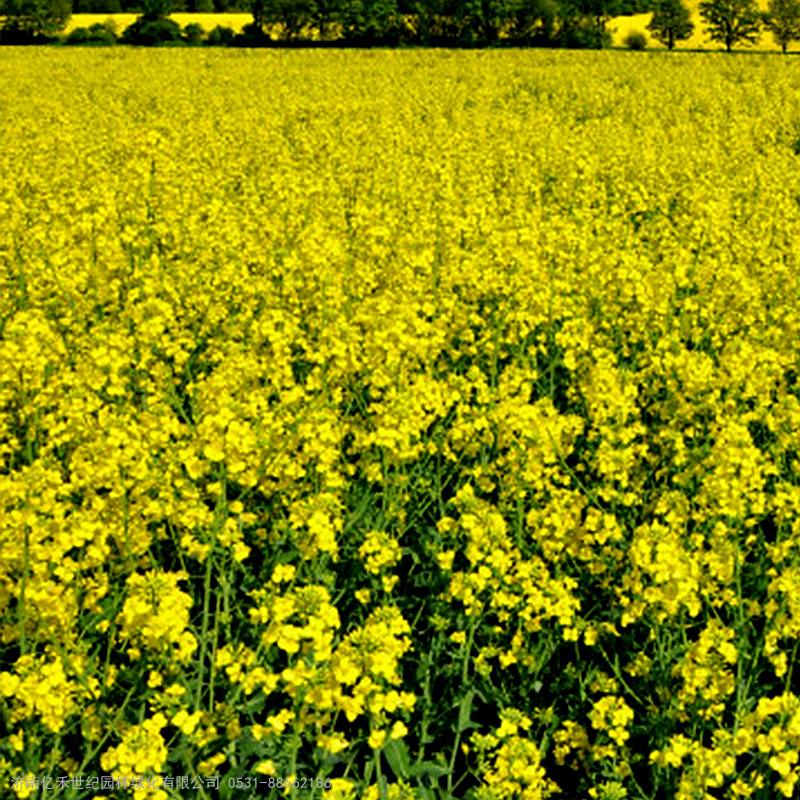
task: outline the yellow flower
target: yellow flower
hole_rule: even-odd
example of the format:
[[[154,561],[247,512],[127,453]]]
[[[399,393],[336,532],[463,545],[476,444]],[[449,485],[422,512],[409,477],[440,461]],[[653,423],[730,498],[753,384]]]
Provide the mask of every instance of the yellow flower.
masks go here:
[[[366,605],[370,600],[371,595],[370,590],[366,589],[359,589],[361,590],[356,590],[354,594],[359,603]]]
[[[443,571],[451,571],[455,553],[456,552],[452,550],[440,552],[436,557],[438,564]]]
[[[331,787],[325,791],[325,795],[326,800],[352,800],[355,796],[355,785],[352,781],[340,778],[333,778],[331,781]]]
[[[407,735],[408,731],[406,726],[403,722],[398,720],[394,723],[392,727],[389,735],[391,739],[397,740],[401,739]]]
[[[363,543],[359,549],[359,554],[365,562],[366,571],[377,576],[386,568],[394,565],[399,561],[401,554],[401,548],[397,542],[384,532],[372,530],[368,532]]]
[[[332,754],[336,754],[342,751],[348,747],[350,743],[348,741],[343,735],[336,733],[328,735],[320,734],[317,738],[317,745],[321,748]]]
[[[196,729],[201,717],[201,712],[196,712],[189,714],[186,710],[181,709],[172,717],[172,724],[188,736],[192,734]]]
[[[286,728],[294,719],[294,713],[287,709],[284,709],[266,719],[266,728],[271,734],[279,735],[283,733]]]
[[[387,735],[385,731],[373,730],[368,738],[368,745],[373,749],[379,749],[383,746],[387,739]]]
[[[272,583],[281,584],[279,583],[291,582],[295,577],[296,573],[296,569],[293,565],[285,564],[275,566],[270,579]]]
[[[39,778],[31,773],[27,774],[14,781],[11,788],[17,798],[28,798],[33,796],[37,793],[41,784]]]
[[[209,776],[215,774],[216,770],[226,761],[226,756],[222,753],[217,753],[198,763],[198,771],[200,775]]]

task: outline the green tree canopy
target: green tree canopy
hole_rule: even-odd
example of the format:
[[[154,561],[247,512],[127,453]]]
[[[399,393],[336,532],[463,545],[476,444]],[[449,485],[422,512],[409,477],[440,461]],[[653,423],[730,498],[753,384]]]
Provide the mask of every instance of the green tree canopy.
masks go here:
[[[559,6],[557,0],[524,0],[517,12],[511,31],[515,38],[532,42],[546,42],[553,39],[559,12]]]
[[[166,19],[173,10],[173,0],[143,0],[142,5],[142,17],[147,20],[157,20]]]
[[[266,0],[262,3],[263,11],[263,25],[270,26],[280,26],[283,38],[290,41],[298,39],[305,28],[311,25],[315,21],[316,3],[312,0]],[[258,23],[255,12],[254,21]]]
[[[71,0],[0,0],[0,16],[4,17],[1,30],[19,33],[32,37],[53,36],[65,28],[71,16]]]
[[[700,4],[700,12],[706,24],[706,29],[709,36],[713,41],[724,43],[727,51],[731,51],[732,47],[739,42],[756,43],[761,23],[761,15],[753,0],[706,0]]]
[[[581,45],[599,49],[609,44],[611,38],[607,28],[607,23],[618,11],[618,0],[561,0],[559,4],[561,23],[560,35],[567,46]]]
[[[517,0],[465,0],[458,4],[458,15],[462,32],[461,36],[462,40],[472,43],[481,44],[493,43],[499,39],[500,33],[503,29],[512,25],[521,7],[521,3]]]
[[[351,41],[362,42],[382,42],[395,40],[399,34],[401,22],[398,6],[396,0],[352,0],[342,4],[339,14],[339,19],[344,37]]]
[[[785,54],[790,41],[800,38],[800,0],[770,0],[767,12],[764,17],[765,25]]]
[[[694,30],[694,25],[690,18],[690,12],[681,0],[655,0],[652,18],[647,27],[656,40],[663,44],[670,50],[674,49],[675,42],[689,38]]]

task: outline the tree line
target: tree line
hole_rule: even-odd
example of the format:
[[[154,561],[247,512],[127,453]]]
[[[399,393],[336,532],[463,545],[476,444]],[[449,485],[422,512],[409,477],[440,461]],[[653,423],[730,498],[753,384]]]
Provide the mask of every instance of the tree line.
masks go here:
[[[611,44],[606,25],[612,16],[650,11],[653,0],[172,0],[168,5],[170,12],[250,12],[254,18],[243,34],[249,44],[259,44],[270,38],[287,43],[332,41],[357,45],[383,45],[408,44],[458,46],[484,46],[508,43],[533,46],[602,47]],[[0,13],[18,20],[29,8],[40,18],[49,9],[58,9],[54,15],[60,18],[69,13],[104,13],[137,12],[152,20],[166,18],[160,9],[153,12],[158,0],[0,0]]]
[[[131,44],[165,44],[174,43],[258,46],[285,44],[321,44],[365,46],[421,45],[456,46],[550,46],[602,48],[612,44],[607,22],[614,16],[652,11],[652,17],[647,27],[654,38],[670,49],[693,34],[694,24],[683,0],[0,0],[0,43],[42,42],[64,29],[71,13],[134,11],[141,14],[134,24],[125,30],[119,40]],[[770,31],[785,53],[793,40],[800,39],[800,0],[769,0],[769,10],[761,13],[754,0],[702,0],[699,11],[708,37],[731,50],[740,43],[754,43],[763,27]],[[250,12],[253,18],[240,34],[219,26],[206,37],[198,24],[182,29],[168,17],[175,11],[203,12],[232,10],[230,3],[239,3],[237,10]],[[108,44],[119,39],[109,26],[97,25],[71,33],[67,43]]]

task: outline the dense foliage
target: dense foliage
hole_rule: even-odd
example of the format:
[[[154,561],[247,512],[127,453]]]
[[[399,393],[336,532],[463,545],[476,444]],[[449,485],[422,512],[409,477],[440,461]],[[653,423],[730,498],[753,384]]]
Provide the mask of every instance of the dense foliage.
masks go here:
[[[731,51],[734,45],[742,42],[753,43],[757,40],[759,31],[763,22],[763,17],[756,4],[755,0],[703,0],[700,4],[700,14],[704,21],[710,38],[725,45],[727,51]]]
[[[497,43],[501,37],[509,43],[561,44],[598,47],[608,43],[605,25],[612,15],[647,11],[650,0],[470,0],[466,2],[450,0],[245,0],[242,4],[229,0],[175,0],[170,4],[173,12],[230,11],[238,6],[253,14],[254,23],[249,32],[249,45],[268,39],[267,28],[279,31],[278,38],[288,41],[336,41],[359,45],[410,43],[479,46]],[[76,13],[97,13],[142,12],[150,28],[153,20],[147,13],[147,0],[1,0],[0,5],[12,17],[19,16],[18,5],[34,9],[58,7]],[[51,25],[41,33],[54,33],[64,26]],[[51,13],[50,19],[61,19]]]
[[[113,793],[142,800],[263,796],[316,800],[538,800],[549,797],[648,800],[790,797],[797,786],[800,743],[800,380],[799,74],[786,59],[545,52],[274,52],[5,49],[0,58],[0,399],[0,777],[6,797],[50,796],[33,777],[72,776],[63,800],[93,800],[85,776],[157,777],[162,786]],[[202,785],[181,791],[176,775]]]
[[[279,30],[279,37],[288,41],[343,41],[355,44],[394,44],[402,42],[419,44],[481,46],[496,44],[502,38],[507,43],[534,44],[565,44],[569,46],[601,46],[609,43],[604,25],[613,14],[646,9],[646,2],[637,5],[623,0],[470,0],[466,2],[450,0],[329,0],[252,0],[249,7],[254,17],[256,38],[270,28]]]
[[[391,6],[396,6],[400,14],[428,18],[432,17],[470,15],[477,13],[481,19],[515,18],[519,15],[525,15],[537,6],[537,0],[473,0],[466,2],[456,2],[452,0],[393,0]],[[372,13],[373,8],[379,10],[381,5],[388,6],[387,0],[268,0],[277,8],[281,8],[287,16],[309,16],[321,21],[347,13]],[[141,11],[143,0],[72,0],[74,13],[130,11]],[[229,11],[236,9],[248,10],[252,0],[175,0],[175,11],[204,12],[212,10]],[[651,0],[619,0],[619,13],[631,14],[649,10]]]
[[[647,28],[658,41],[663,44],[671,51],[677,42],[689,38],[694,29],[694,25],[691,19],[689,10],[681,0],[655,0],[652,17],[648,24]]]
[[[769,0],[768,9],[764,21],[766,27],[772,34],[775,40],[785,54],[791,41],[800,39],[800,0]]]
[[[70,0],[0,0],[0,44],[25,44],[45,41],[63,29],[71,16]]]

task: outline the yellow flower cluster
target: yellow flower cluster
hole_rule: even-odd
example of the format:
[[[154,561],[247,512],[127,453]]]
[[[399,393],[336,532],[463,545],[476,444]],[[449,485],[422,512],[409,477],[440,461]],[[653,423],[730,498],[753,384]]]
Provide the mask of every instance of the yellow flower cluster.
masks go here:
[[[463,538],[464,553],[469,564],[469,570],[450,570],[451,557],[449,552],[440,553],[439,563],[449,574],[449,586],[444,598],[461,603],[468,618],[487,619],[495,617],[498,624],[492,627],[492,634],[503,634],[512,630],[510,620],[514,621],[514,635],[506,638],[505,647],[486,643],[483,649],[483,658],[498,655],[502,667],[518,661],[529,665],[532,661],[530,647],[536,642],[536,635],[547,621],[556,621],[562,626],[564,639],[576,639],[579,631],[574,627],[580,602],[573,594],[577,583],[571,577],[555,578],[544,559],[537,556],[527,559],[510,539],[505,518],[489,504],[477,497],[471,484],[466,484],[454,498],[455,507],[461,512],[459,518],[445,517],[437,525],[442,532],[457,531]]]
[[[483,736],[474,736],[473,740],[478,749],[489,762],[484,773],[484,784],[477,792],[477,800],[500,800],[505,797],[521,800],[543,800],[559,792],[558,786],[548,778],[541,764],[541,752],[539,746],[522,733],[531,728],[532,720],[515,709],[508,708],[500,712],[501,723],[494,733]]]
[[[250,619],[254,624],[269,623],[261,638],[263,645],[268,647],[274,644],[290,656],[300,652],[306,654],[316,661],[327,661],[331,656],[334,635],[340,626],[339,612],[330,602],[330,595],[325,587],[308,585],[284,593],[259,591],[253,594],[260,601],[258,605],[250,610]]]
[[[622,747],[629,738],[628,728],[634,717],[633,712],[623,698],[612,696],[605,696],[595,703],[589,715],[589,721],[595,730],[606,732],[608,736],[617,746]]]
[[[11,723],[37,717],[48,730],[57,733],[63,729],[68,718],[80,711],[79,701],[94,694],[98,687],[97,678],[91,678],[87,681],[81,681],[82,671],[85,667],[85,659],[77,659],[72,666],[72,675],[68,675],[56,653],[51,652],[48,657],[36,658],[30,655],[21,656],[17,661],[12,672],[0,671],[0,694],[11,701],[12,708],[10,719]]]
[[[735,679],[730,667],[737,662],[739,655],[733,640],[735,634],[733,630],[724,627],[716,620],[712,619],[701,633],[697,641],[690,646],[681,662],[673,667],[673,674],[681,678],[683,683],[677,698],[684,719],[688,718],[686,711],[688,706],[698,703],[703,707],[696,711],[702,718],[707,719],[721,715],[724,711],[726,698],[735,691]]]
[[[123,777],[155,775],[163,771],[168,755],[167,747],[161,732],[168,723],[163,714],[158,713],[138,725],[131,727],[123,736],[120,744],[105,751],[102,756],[100,762],[103,769]]]
[[[401,549],[398,543],[384,532],[376,531],[369,531],[366,536],[364,542],[359,549],[359,554],[364,561],[367,572],[373,575],[377,575],[387,568],[394,566],[401,558]]]
[[[120,626],[120,638],[155,652],[174,649],[174,657],[180,663],[186,663],[192,656],[197,647],[196,637],[187,630],[192,597],[178,589],[177,583],[189,576],[185,573],[150,572],[146,574],[133,574],[127,580],[127,597],[117,620]],[[131,658],[138,658],[140,650],[137,645],[128,649]]]

